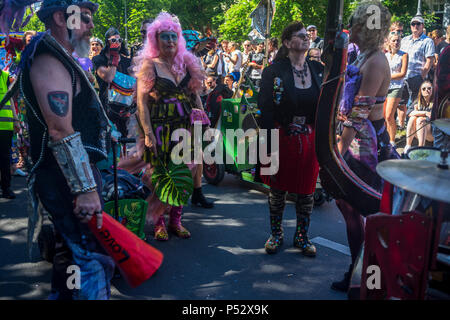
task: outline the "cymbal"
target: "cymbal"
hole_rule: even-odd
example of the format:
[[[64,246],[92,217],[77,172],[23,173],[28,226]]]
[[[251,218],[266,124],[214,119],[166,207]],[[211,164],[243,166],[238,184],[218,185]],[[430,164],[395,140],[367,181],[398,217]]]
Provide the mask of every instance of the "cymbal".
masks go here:
[[[421,195],[430,199],[450,203],[450,169],[440,169],[436,163],[422,160],[387,160],[378,164],[376,169],[378,174],[385,180],[407,191]]]
[[[445,134],[450,136],[450,119],[437,119],[432,122],[436,127],[445,133]]]

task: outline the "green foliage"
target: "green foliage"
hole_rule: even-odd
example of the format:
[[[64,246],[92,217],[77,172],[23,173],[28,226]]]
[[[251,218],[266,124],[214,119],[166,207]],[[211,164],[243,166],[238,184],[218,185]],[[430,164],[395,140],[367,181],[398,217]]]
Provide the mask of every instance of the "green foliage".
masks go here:
[[[127,19],[128,43],[132,43],[140,40],[140,27],[141,21],[147,18],[154,18],[162,10],[169,12],[178,16],[182,25],[183,29],[194,29],[202,32],[207,28],[212,29],[216,35],[234,41],[241,41],[246,40],[251,28],[250,14],[258,4],[260,0],[199,0],[193,1],[179,0],[92,0],[100,5],[98,12],[94,16],[95,28],[93,34],[103,40],[105,33],[110,26],[117,28],[124,37],[125,35],[125,1],[127,9]],[[318,28],[319,35],[324,36],[328,0],[276,0],[276,12],[271,31],[271,36],[279,37],[284,27],[293,20],[301,20],[306,26],[314,23]],[[383,4],[387,6],[393,16],[393,21],[398,20],[402,21],[406,27],[404,31],[408,32],[410,19],[417,13],[417,0],[382,0]],[[354,0],[345,0],[343,21],[346,26],[350,14],[360,1]],[[434,14],[429,9],[423,0],[423,13],[427,28],[432,27],[435,20]],[[31,30],[44,31],[44,27],[35,14],[24,30]]]
[[[167,169],[163,164],[156,167],[152,175],[152,183],[155,187],[155,193],[161,202],[176,206],[181,206],[187,204],[189,198],[193,191],[193,180],[191,172],[185,164],[176,165],[170,162]]]
[[[276,0],[276,11],[273,23],[271,29],[271,37],[280,37],[283,30],[290,22],[297,20],[302,21],[305,27],[312,24],[317,26],[319,35],[323,35],[326,25],[326,20],[328,0]],[[247,35],[251,30],[251,26],[250,13],[255,9],[260,0],[240,0],[231,6],[224,14],[224,22],[219,27],[219,33],[221,37],[234,41],[242,41],[248,39]],[[344,1],[344,22],[345,24],[350,14],[350,6],[353,1]]]
[[[27,25],[25,26],[24,31],[27,30],[33,30],[38,32],[42,32],[45,31],[45,27],[44,25],[39,19],[36,14],[34,14]],[[26,17],[30,12],[30,9],[27,9],[26,13]]]

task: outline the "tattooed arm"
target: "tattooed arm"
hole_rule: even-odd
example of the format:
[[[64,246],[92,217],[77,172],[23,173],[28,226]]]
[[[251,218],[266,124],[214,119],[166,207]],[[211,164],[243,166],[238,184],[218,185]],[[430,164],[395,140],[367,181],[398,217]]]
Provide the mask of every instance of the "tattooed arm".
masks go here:
[[[49,130],[49,134],[52,139],[56,141],[74,133],[72,126],[72,82],[70,74],[60,61],[52,56],[43,54],[36,58],[30,70],[30,77],[35,94],[43,116]]]
[[[70,75],[60,61],[49,55],[43,54],[35,59],[30,71],[30,77],[35,95],[41,111],[48,128],[49,134],[52,141],[58,141],[75,133],[72,125],[72,80]],[[100,228],[102,224],[101,204],[99,195],[96,190],[75,195],[75,204],[73,212],[81,223],[88,223],[95,213],[97,216],[97,227]]]

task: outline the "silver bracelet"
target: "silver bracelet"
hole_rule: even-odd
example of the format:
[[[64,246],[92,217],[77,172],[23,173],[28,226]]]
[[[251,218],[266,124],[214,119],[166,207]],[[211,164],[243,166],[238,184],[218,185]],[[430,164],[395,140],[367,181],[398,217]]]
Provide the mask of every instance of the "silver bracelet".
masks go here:
[[[48,146],[52,151],[54,156],[62,172],[65,177],[72,194],[78,194],[87,193],[96,190],[97,186],[89,162],[89,157],[81,141],[81,135],[78,131],[58,141],[49,141]]]

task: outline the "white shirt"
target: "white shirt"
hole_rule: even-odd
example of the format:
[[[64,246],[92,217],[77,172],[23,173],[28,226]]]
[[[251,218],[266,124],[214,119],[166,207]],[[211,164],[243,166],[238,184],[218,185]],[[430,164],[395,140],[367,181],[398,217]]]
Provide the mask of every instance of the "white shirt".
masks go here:
[[[233,59],[236,54],[238,58],[235,64],[233,64],[230,60],[230,64],[229,67],[230,73],[235,72],[240,72],[241,67],[242,63],[242,53],[238,50],[234,50],[230,55]]]
[[[392,57],[390,51],[385,54],[390,66],[391,74],[400,73],[402,68],[402,57],[406,53],[400,50],[393,56]],[[402,77],[404,78],[391,80],[389,89],[397,89],[402,88],[404,83],[405,77]]]

